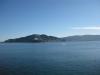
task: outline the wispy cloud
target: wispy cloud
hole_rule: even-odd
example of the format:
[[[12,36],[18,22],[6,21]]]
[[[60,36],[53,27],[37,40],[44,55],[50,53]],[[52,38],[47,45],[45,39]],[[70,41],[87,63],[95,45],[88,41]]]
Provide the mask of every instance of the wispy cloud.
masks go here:
[[[72,27],[72,29],[77,29],[88,30],[100,30],[100,26],[91,27],[93,26],[89,27]]]

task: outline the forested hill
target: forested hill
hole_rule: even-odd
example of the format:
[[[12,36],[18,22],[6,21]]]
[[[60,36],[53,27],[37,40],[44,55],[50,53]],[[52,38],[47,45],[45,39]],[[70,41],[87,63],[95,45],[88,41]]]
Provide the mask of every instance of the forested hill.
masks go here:
[[[10,42],[8,43],[13,42],[34,42],[32,43],[41,42],[56,42],[60,41],[64,42],[71,41],[100,41],[100,35],[83,35],[71,36],[59,38],[60,37],[50,36],[43,34],[39,35],[41,34],[34,34],[32,35],[31,35],[24,37],[17,38],[13,39],[9,39],[3,42]]]
[[[49,36],[44,34],[40,35],[38,34],[35,34],[31,35],[24,37],[19,38],[11,39],[6,40],[5,42],[47,42],[58,41],[60,39],[58,38],[53,36]]]

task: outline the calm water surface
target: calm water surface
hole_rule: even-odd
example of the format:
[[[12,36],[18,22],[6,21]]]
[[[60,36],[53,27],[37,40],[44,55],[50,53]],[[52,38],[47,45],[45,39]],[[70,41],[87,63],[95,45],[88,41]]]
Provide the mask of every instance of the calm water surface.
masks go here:
[[[93,42],[76,42],[58,43],[35,43],[37,44],[29,43],[1,43],[0,46],[0,75],[100,75],[100,42],[96,42],[97,41]]]

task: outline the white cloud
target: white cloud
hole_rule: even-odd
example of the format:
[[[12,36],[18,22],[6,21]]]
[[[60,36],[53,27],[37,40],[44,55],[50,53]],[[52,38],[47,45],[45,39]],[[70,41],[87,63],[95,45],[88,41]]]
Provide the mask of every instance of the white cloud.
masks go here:
[[[100,30],[100,26],[91,27],[93,26],[89,27],[72,27],[72,29],[78,29],[81,30],[79,29],[86,30]]]

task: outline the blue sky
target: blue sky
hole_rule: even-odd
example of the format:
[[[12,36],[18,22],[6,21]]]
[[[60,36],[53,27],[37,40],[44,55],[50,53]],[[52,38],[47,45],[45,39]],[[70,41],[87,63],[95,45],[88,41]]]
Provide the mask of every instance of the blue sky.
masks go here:
[[[4,41],[5,39],[19,37],[28,35],[33,34],[45,34],[58,36],[60,37],[74,35],[94,34],[100,34],[100,0],[0,0],[0,41]]]

